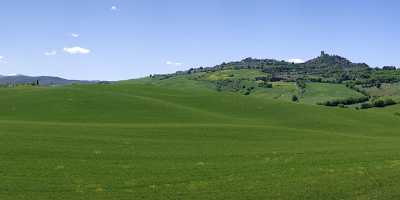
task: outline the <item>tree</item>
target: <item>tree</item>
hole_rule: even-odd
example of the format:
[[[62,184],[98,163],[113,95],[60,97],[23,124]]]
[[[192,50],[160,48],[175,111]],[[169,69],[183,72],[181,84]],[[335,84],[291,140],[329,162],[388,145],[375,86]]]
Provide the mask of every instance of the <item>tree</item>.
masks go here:
[[[374,106],[369,103],[364,103],[362,104],[361,105],[361,109],[366,109],[371,108]]]
[[[264,81],[258,84],[259,87],[268,88],[272,88],[273,86],[271,83],[265,82]]]
[[[374,102],[373,101],[373,106],[376,107],[385,107],[385,101],[383,100],[378,100]]]
[[[397,103],[393,100],[391,99],[386,99],[385,102],[385,106],[394,105]]]

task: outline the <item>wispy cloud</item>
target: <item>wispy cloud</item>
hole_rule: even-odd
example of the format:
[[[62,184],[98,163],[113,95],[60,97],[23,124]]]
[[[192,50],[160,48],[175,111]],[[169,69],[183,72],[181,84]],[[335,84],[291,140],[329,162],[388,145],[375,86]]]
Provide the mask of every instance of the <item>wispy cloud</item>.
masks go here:
[[[3,56],[0,56],[0,63],[7,64],[8,63]]]
[[[182,63],[178,62],[166,61],[166,64],[169,65],[178,66],[182,66]]]
[[[43,54],[46,56],[53,56],[57,54],[57,51],[53,50],[52,51],[46,52]]]
[[[119,10],[117,6],[113,5],[115,6],[111,6],[110,10],[113,11],[118,11]]]
[[[89,49],[88,49],[76,46],[77,47],[66,47],[62,50],[65,52],[71,54],[88,54],[92,51]]]
[[[80,35],[76,33],[71,33],[70,35],[75,38],[78,38]]]
[[[298,63],[304,63],[305,61],[301,59],[297,58],[290,58],[292,59],[287,59],[287,62]]]

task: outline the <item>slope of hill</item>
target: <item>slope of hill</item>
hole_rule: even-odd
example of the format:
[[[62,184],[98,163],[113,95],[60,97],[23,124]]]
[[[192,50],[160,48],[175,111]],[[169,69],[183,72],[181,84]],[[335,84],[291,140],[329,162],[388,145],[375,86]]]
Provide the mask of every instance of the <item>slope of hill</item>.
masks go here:
[[[246,95],[251,95],[269,99],[279,99],[289,101],[291,100],[303,103],[336,106],[341,105],[342,107],[351,106],[357,108],[367,108],[384,105],[390,105],[399,100],[389,95],[390,91],[384,91],[391,87],[379,87],[383,84],[390,85],[394,85],[400,82],[400,70],[393,67],[371,68],[364,63],[353,63],[345,58],[335,55],[329,55],[321,51],[321,55],[304,63],[295,64],[271,59],[260,59],[246,58],[241,61],[225,63],[211,67],[192,68],[186,71],[177,72],[173,74],[155,75],[151,75],[147,81],[162,84],[168,84],[168,80],[187,79],[194,80],[218,91],[225,92],[234,92]],[[380,92],[372,90],[375,86]]]
[[[301,100],[305,102],[305,103],[316,104],[320,102],[323,102],[335,99],[345,99],[353,97],[356,98],[361,97],[364,95],[349,88],[342,84],[320,83],[307,83],[306,86],[305,91]]]
[[[400,101],[400,83],[396,83],[394,84],[383,84],[378,88],[379,87],[374,87],[366,88],[366,91],[373,96],[380,97],[384,96],[386,97],[390,97],[392,98]]]
[[[372,197],[379,199],[395,199],[400,195],[396,181],[400,176],[398,165],[400,158],[399,118],[394,113],[332,108],[300,104],[227,92],[218,92],[209,85],[181,76],[159,81],[144,79],[113,84],[74,85],[59,87],[30,87],[0,88],[0,149],[1,153],[0,172],[0,199],[120,199],[299,199],[362,199]]]
[[[373,74],[380,72],[382,70],[370,68],[366,63],[353,63],[345,58],[335,55],[329,55],[322,51],[321,55],[304,63],[291,63],[284,61],[279,61],[272,59],[260,59],[248,58],[238,61],[225,63],[211,67],[192,68],[186,71],[179,71],[174,74],[164,75],[165,76],[169,76],[202,72],[212,72],[230,69],[238,70],[239,69],[254,69],[263,71],[263,72],[271,74],[271,78],[281,79],[290,81],[299,78],[312,79],[316,76],[324,81],[342,83],[340,82],[356,79],[367,79]],[[389,72],[387,75],[392,76]],[[394,71],[392,70],[384,70],[387,71]]]
[[[27,199],[31,200],[68,199],[242,199],[396,199],[400,196],[399,185],[396,181],[400,176],[400,122],[400,109],[398,105],[377,109],[360,110],[321,106],[316,106],[319,102],[363,97],[372,102],[382,98],[394,98],[398,96],[398,70],[392,68],[382,69],[372,69],[362,64],[355,64],[341,57],[322,54],[317,58],[302,64],[297,64],[269,59],[245,59],[238,62],[224,63],[211,68],[201,68],[164,75],[153,75],[149,77],[106,84],[76,84],[53,87],[25,85],[21,87],[0,87],[0,192],[0,199]]]

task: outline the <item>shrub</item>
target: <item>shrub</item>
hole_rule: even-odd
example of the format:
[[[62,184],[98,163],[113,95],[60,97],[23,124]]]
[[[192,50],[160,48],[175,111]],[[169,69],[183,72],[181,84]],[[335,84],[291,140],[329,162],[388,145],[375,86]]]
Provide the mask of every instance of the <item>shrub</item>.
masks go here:
[[[383,100],[377,100],[373,102],[373,106],[376,107],[385,107],[385,101]]]
[[[312,78],[314,77],[307,79],[312,82],[317,82],[321,83],[322,82],[322,78],[318,77],[319,78]]]
[[[390,99],[386,99],[384,100],[380,99],[373,102],[373,104],[374,107],[384,107],[397,104],[394,100]]]
[[[337,106],[341,104],[346,105],[350,105],[365,102],[369,100],[369,97],[364,96],[362,97],[352,97],[345,99],[332,100],[318,103],[318,105],[333,106]]]
[[[366,109],[374,107],[378,107],[380,108],[388,106],[397,104],[394,100],[390,99],[385,99],[387,100],[378,99],[380,100],[376,100],[371,103],[365,103],[361,105],[361,109]]]
[[[296,84],[299,88],[304,89],[306,88],[306,84],[304,80],[300,79],[298,79],[297,81],[296,79]]]
[[[362,106],[360,108],[362,109],[366,109],[371,108],[374,106],[372,104],[368,103],[364,103],[360,105]]]
[[[270,83],[266,82],[263,82],[258,84],[259,87],[267,88],[271,88],[274,86]]]
[[[386,99],[385,102],[385,104],[386,106],[398,104],[393,100],[391,99]]]

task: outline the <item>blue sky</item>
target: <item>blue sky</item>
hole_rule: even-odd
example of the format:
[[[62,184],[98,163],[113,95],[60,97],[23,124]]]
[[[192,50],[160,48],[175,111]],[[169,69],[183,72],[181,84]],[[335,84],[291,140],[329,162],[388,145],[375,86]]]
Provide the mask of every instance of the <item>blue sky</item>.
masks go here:
[[[3,0],[0,7],[0,74],[54,75],[74,79],[109,80],[119,80],[144,76],[155,73],[165,73],[197,66],[212,66],[224,61],[239,60],[246,57],[306,60],[318,56],[320,51],[324,50],[329,53],[342,55],[356,62],[365,62],[372,66],[393,65],[400,66],[400,23],[400,1],[360,0],[338,0],[332,1],[302,0],[197,0],[52,0]]]

